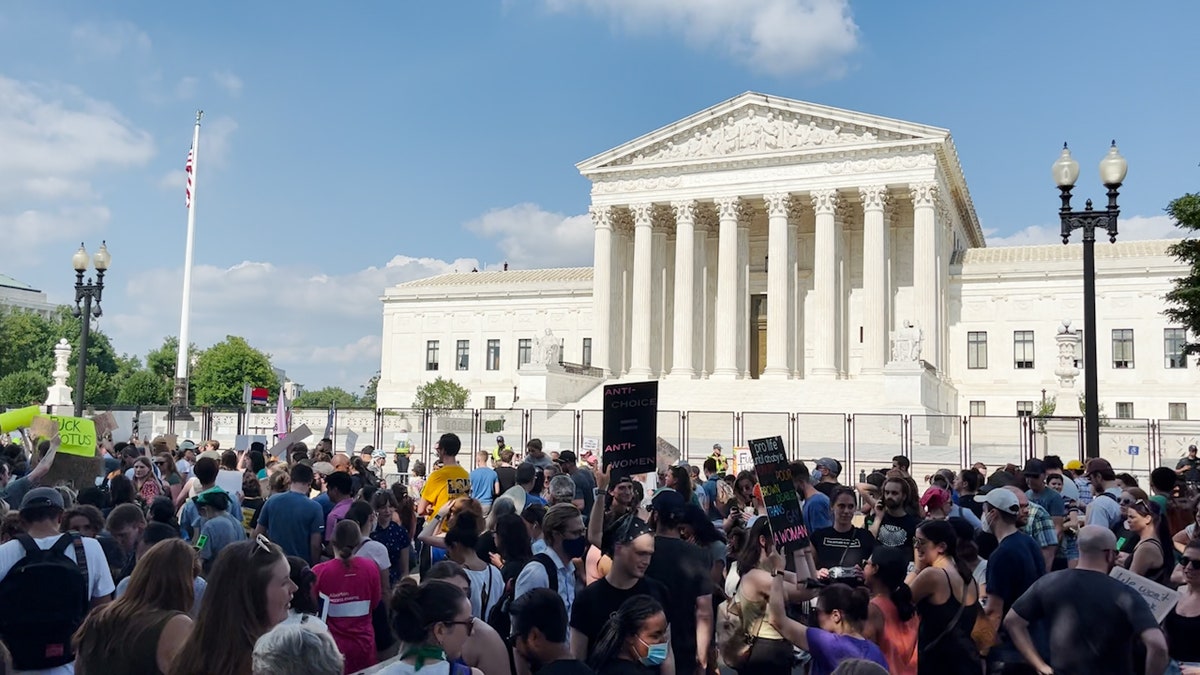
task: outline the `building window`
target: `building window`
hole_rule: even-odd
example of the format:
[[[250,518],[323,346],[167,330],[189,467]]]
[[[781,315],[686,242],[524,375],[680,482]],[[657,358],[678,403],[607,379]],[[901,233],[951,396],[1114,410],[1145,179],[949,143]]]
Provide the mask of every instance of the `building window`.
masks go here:
[[[1112,332],[1112,346],[1113,368],[1118,369],[1129,369],[1134,367],[1134,341],[1132,329],[1114,329]]]
[[[977,332],[968,332],[968,350],[967,357],[969,369],[986,369],[988,361],[987,358],[987,333],[983,331]]]
[[[1018,401],[1016,406],[1017,410],[1017,415],[1020,417],[1028,417],[1032,416],[1034,409],[1033,401]]]
[[[1133,419],[1134,415],[1133,404],[1132,402],[1116,402],[1116,419]]]
[[[1177,402],[1179,403],[1168,403],[1168,416],[1170,420],[1187,420],[1187,403]]]
[[[984,401],[969,401],[969,414],[972,416],[986,416],[986,405]]]
[[[426,371],[435,371],[439,370],[439,340],[427,340],[426,361]]]
[[[581,361],[581,364],[586,367],[590,367],[592,360],[592,338],[583,338]]]
[[[1019,369],[1032,369],[1034,366],[1034,331],[1014,331],[1014,368]]]
[[[518,361],[518,368],[531,362],[531,348],[532,340],[528,338],[518,339],[517,359]]]
[[[490,339],[487,341],[486,364],[486,370],[493,371],[499,370],[500,366],[500,340],[496,339]]]
[[[469,340],[458,340],[456,344],[456,369],[462,371],[469,370]]]
[[[1165,367],[1168,369],[1179,369],[1186,368],[1186,357],[1183,351],[1186,341],[1186,337],[1185,330],[1181,328],[1168,328],[1164,330],[1164,347]]]
[[[496,396],[485,396],[484,401],[484,409],[496,409]]]

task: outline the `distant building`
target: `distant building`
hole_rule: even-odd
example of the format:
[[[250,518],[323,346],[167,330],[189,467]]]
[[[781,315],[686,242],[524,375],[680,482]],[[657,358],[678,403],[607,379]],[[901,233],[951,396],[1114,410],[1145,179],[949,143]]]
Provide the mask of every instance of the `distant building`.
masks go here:
[[[45,293],[7,275],[0,273],[0,307],[22,310],[31,311],[48,318],[54,313],[56,306],[48,301]]]

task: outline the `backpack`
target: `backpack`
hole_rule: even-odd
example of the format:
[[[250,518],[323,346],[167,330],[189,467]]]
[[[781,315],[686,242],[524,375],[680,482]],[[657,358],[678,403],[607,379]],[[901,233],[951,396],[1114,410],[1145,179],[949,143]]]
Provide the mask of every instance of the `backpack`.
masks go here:
[[[25,556],[16,562],[0,583],[0,635],[12,654],[14,667],[18,670],[38,670],[58,667],[73,662],[72,637],[87,615],[90,604],[89,579],[87,561],[82,539],[78,533],[70,532],[62,535],[50,549],[42,550],[30,535],[20,534],[16,538],[25,549]],[[72,561],[64,552],[74,545],[76,560]]]
[[[1110,522],[1108,525],[1109,529],[1121,539],[1124,528],[1124,519],[1119,518],[1114,522]],[[1115,502],[1119,502],[1117,497],[1106,491],[1095,496],[1094,499],[1108,498]]]
[[[485,621],[499,633],[506,640],[511,633],[511,605],[514,600],[515,592],[515,579],[506,583],[502,596],[499,601],[488,614]],[[534,556],[527,565],[536,561],[544,567],[548,578],[548,587],[557,593],[558,588],[558,574],[554,564],[548,555],[541,553]],[[482,603],[486,607],[487,599]],[[485,593],[491,593],[485,589]]]
[[[756,626],[751,627],[746,621],[737,593],[741,582],[739,577],[733,596],[718,606],[714,624],[718,654],[722,663],[728,668],[739,671],[744,669],[748,662],[753,648],[758,638],[753,634],[760,629],[765,616],[759,618]]]

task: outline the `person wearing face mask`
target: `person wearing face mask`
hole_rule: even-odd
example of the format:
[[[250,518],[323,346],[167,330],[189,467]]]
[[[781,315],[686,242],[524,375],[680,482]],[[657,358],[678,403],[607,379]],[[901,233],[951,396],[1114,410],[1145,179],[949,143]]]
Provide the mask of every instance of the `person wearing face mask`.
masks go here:
[[[607,621],[588,663],[600,675],[643,675],[660,673],[670,651],[669,625],[662,604],[648,595],[637,595],[626,600]]]
[[[535,588],[548,588],[555,591],[562,600],[569,613],[574,603],[576,593],[574,560],[583,558],[586,554],[588,543],[581,513],[573,504],[557,504],[547,510],[542,522],[542,529],[546,550],[536,555],[522,570],[517,578],[514,591],[514,601]]]
[[[533,675],[596,675],[594,671],[582,661],[574,658],[570,651],[567,615],[561,599],[550,589],[534,589],[512,604],[512,649],[528,664]]]
[[[681,540],[680,530],[686,523],[688,505],[681,493],[668,490],[659,493],[653,498],[651,519],[655,530],[655,551],[646,573],[647,577],[658,581],[668,589],[668,595],[676,601],[669,604],[669,622],[673,626],[672,645],[679,673],[690,673],[707,670],[707,648],[713,638],[713,617],[711,565],[708,552],[693,543]]]

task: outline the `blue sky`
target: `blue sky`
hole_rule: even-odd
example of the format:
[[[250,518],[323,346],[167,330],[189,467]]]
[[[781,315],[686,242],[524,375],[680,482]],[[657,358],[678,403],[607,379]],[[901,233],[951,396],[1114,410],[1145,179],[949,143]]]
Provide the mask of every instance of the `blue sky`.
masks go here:
[[[1094,167],[1114,137],[1131,165],[1122,200],[1125,238],[1170,236],[1162,209],[1172,197],[1196,189],[1200,141],[1195,125],[1198,3],[1183,0],[1156,4],[1087,0],[1046,3],[914,3],[807,0],[485,0],[476,2],[365,2],[336,6],[325,3],[11,3],[0,6],[0,234],[9,245],[2,270],[66,302],[71,292],[70,256],[81,239],[93,249],[106,238],[114,258],[101,326],[124,352],[141,355],[178,331],[180,283],[186,220],[181,173],[197,107],[206,111],[200,149],[192,336],[203,347],[229,334],[244,335],[308,388],[337,384],[354,390],[379,367],[380,294],[388,284],[478,264],[528,267],[591,264],[588,187],[574,163],[745,91],[752,90],[949,128],[954,135],[979,217],[991,243],[1053,243],[1057,202],[1048,168],[1067,139],[1083,167],[1079,195],[1102,197]]]

